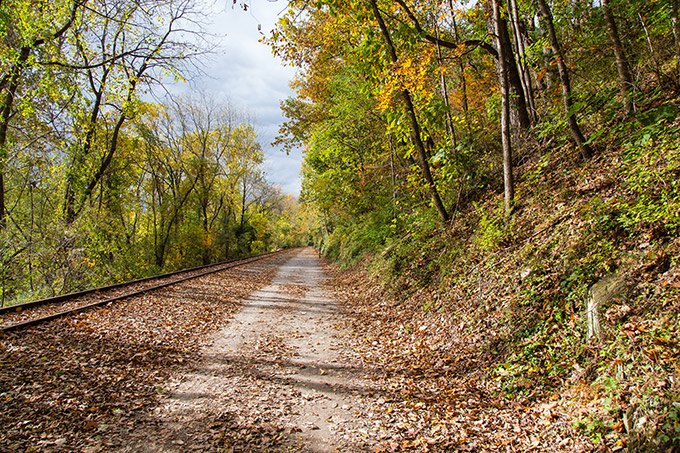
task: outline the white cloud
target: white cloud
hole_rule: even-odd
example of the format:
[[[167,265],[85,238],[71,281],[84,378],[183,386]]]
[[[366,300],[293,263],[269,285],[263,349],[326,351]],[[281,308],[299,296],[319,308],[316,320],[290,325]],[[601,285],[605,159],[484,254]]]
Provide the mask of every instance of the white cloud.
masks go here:
[[[288,85],[294,74],[294,70],[283,65],[271,52],[271,47],[258,41],[265,35],[269,35],[279,17],[286,7],[286,1],[251,0],[248,11],[244,11],[230,0],[203,6],[211,22],[208,27],[210,33],[219,37],[216,51],[203,62],[203,74],[190,80],[189,86],[175,87],[170,90],[184,92],[195,88],[203,90],[219,99],[229,98],[237,107],[245,109],[253,118],[265,155],[265,167],[270,182],[280,185],[285,193],[299,194],[300,182],[301,152],[293,152],[289,155],[270,145],[284,120],[280,110],[280,102],[293,94]]]
[[[292,153],[288,155],[270,145],[278,132],[279,126],[284,120],[280,111],[280,101],[293,94],[287,85],[294,74],[293,69],[285,66],[272,55],[270,47],[258,41],[264,34],[269,34],[286,5],[286,1],[272,2],[261,0],[251,0],[249,11],[244,11],[238,7],[227,6],[215,17],[212,32],[227,34],[221,46],[224,50],[220,58],[215,59],[211,75],[217,79],[211,85],[217,87],[237,104],[244,107],[253,114],[265,153],[265,169],[271,182],[281,185],[283,192],[299,194],[300,186],[300,177],[301,153]]]

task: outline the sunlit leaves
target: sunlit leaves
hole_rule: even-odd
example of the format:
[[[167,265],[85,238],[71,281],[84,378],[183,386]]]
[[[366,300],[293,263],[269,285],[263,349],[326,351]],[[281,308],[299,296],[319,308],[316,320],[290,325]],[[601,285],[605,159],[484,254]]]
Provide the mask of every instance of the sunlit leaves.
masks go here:
[[[182,121],[203,127],[177,128],[179,122],[168,121],[168,107],[152,106],[140,101],[154,86],[170,78],[183,80],[185,64],[202,52],[203,37],[197,29],[199,15],[192,0],[99,0],[54,2],[0,1],[0,181],[8,218],[0,230],[0,265],[17,252],[8,271],[13,280],[1,279],[2,298],[58,292],[153,272],[153,264],[165,261],[156,257],[158,239],[175,241],[165,248],[171,267],[249,253],[251,241],[260,240],[260,249],[275,247],[264,231],[256,231],[248,225],[251,217],[259,219],[255,228],[276,226],[259,220],[279,198],[265,181],[261,166],[263,155],[252,127],[245,121],[202,110],[199,101],[187,106]],[[240,224],[255,236],[234,237]]]

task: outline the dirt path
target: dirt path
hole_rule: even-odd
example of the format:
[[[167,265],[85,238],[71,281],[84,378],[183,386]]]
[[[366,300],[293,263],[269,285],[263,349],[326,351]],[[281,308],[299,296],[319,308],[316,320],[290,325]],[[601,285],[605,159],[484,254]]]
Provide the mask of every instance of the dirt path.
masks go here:
[[[380,425],[369,414],[383,403],[353,351],[347,349],[348,331],[332,296],[324,288],[324,274],[312,249],[304,249],[282,266],[270,285],[251,295],[240,312],[215,336],[213,344],[203,351],[204,360],[200,368],[170,384],[170,393],[162,406],[155,410],[157,432],[129,445],[128,451],[181,451],[223,448],[227,451],[253,451],[268,449],[318,452],[363,450],[380,438]],[[211,429],[213,435],[211,445],[206,441],[206,433]]]
[[[450,349],[457,328],[425,323],[437,319],[438,313],[418,317],[390,299],[382,299],[363,274],[333,271],[332,290],[312,249],[306,249],[207,277],[88,313],[0,336],[0,426],[0,451],[95,452],[323,452],[548,451],[596,451],[584,436],[573,432],[572,406],[578,402],[571,396],[548,395],[542,400],[504,398],[494,380],[486,379],[475,356],[464,350]]]

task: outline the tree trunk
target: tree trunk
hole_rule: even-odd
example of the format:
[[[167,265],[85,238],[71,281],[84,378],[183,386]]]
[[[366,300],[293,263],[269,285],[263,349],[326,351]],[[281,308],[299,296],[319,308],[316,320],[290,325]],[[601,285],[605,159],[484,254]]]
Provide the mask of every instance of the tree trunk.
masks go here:
[[[451,138],[452,142],[452,150],[455,154],[457,147],[457,143],[455,130],[451,113],[451,108],[449,100],[448,87],[444,71],[442,71],[440,75],[440,81],[444,103],[446,107],[446,125],[447,131]],[[443,62],[441,47],[437,42],[437,59],[438,65],[442,66]],[[436,30],[437,34],[437,38],[439,36],[438,26]]]
[[[629,70],[620,38],[617,25],[609,7],[609,0],[602,0],[602,8],[609,35],[614,52],[619,78],[620,91],[622,99],[624,103],[624,112],[627,116],[633,112],[633,104],[630,90],[633,85],[632,78]]]
[[[496,37],[498,42],[499,56],[499,78],[502,100],[501,129],[503,156],[504,192],[504,205],[506,215],[510,215],[513,206],[514,196],[514,187],[512,157],[512,140],[510,130],[510,99],[508,75],[508,63],[513,56],[505,54],[509,48],[501,43],[503,33],[502,28],[507,27],[501,16],[502,4],[502,0],[492,0],[493,18]]]
[[[106,68],[99,82],[99,90],[95,89],[95,93],[94,102],[90,114],[89,121],[86,126],[86,134],[81,151],[77,150],[72,162],[71,167],[67,169],[66,184],[66,189],[64,199],[64,212],[67,224],[72,223],[77,215],[76,209],[76,192],[78,188],[78,176],[83,172],[86,159],[91,152],[95,136],[97,123],[101,109],[104,93],[104,89],[110,70]],[[95,82],[90,72],[89,77],[91,86],[95,87]]]
[[[18,90],[21,73],[30,55],[31,51],[30,47],[22,47],[18,60],[10,70],[8,80],[9,80],[3,102],[0,108],[0,232],[6,227],[6,217],[7,213],[6,208],[4,179],[6,158],[7,158],[7,137],[9,129],[9,124],[17,90]]]
[[[110,165],[117,149],[120,131],[127,117],[123,112],[120,116],[114,128],[112,137],[107,154],[101,163],[97,171],[93,176],[79,200],[77,205],[72,206],[67,210],[66,223],[71,224],[81,212],[84,207],[86,202],[90,197],[106,172]]]
[[[592,151],[581,131],[576,118],[576,113],[572,111],[574,106],[568,71],[564,59],[555,31],[551,12],[545,0],[538,0],[539,8],[547,29],[549,41],[557,63],[560,80],[562,88],[562,94],[564,106],[570,131],[575,142],[579,148],[582,156],[585,159],[592,157]]]
[[[246,207],[247,191],[246,193],[247,187],[247,173],[244,173],[242,183],[242,201],[240,217],[240,231],[242,232],[244,227],[245,213]]]
[[[672,27],[674,38],[676,61],[677,78],[676,82],[680,87],[680,27],[679,12],[678,12],[680,8],[678,0],[670,0],[671,6],[671,17]]]
[[[207,197],[203,197],[200,201],[200,205],[202,220],[202,225],[206,240],[202,255],[202,264],[206,265],[210,264],[211,259],[210,254],[210,248],[207,240],[210,235],[210,231],[208,215],[208,203]]]
[[[509,92],[511,130],[513,131],[518,139],[522,130],[526,130],[531,126],[532,122],[528,111],[526,98],[522,80],[514,55],[511,39],[508,30],[508,22],[500,13],[498,19],[494,13],[496,7],[502,4],[502,0],[498,5],[496,0],[491,0],[491,16],[487,22],[488,32],[495,37],[496,48],[498,53],[495,60],[500,78],[500,68],[504,66],[507,79],[506,81]],[[503,83],[499,79],[499,86]]]
[[[445,222],[449,220],[449,216],[440,197],[430,169],[425,146],[422,140],[420,126],[415,113],[415,108],[409,91],[405,88],[401,93],[411,125],[411,136],[417,148],[420,166],[434,205],[442,221]],[[380,28],[393,64],[398,62],[397,54],[388,30],[377,6],[376,0],[370,0],[371,8],[378,23]]]
[[[465,117],[468,133],[471,133],[469,118],[469,108],[467,94],[467,82],[465,74],[465,69],[462,58],[458,58],[458,64],[460,75],[462,106]],[[457,24],[455,16],[455,11],[452,0],[449,0],[449,7],[452,18],[452,24],[454,31],[454,35],[457,41],[460,41],[460,38]]]
[[[654,65],[654,73],[657,80],[657,83],[660,87],[662,84],[662,72],[661,67],[656,57],[656,53],[651,39],[647,25],[642,15],[638,11],[638,17],[643,28],[650,52],[650,57]]]
[[[117,150],[120,133],[122,127],[127,119],[126,106],[123,104],[121,113],[114,127],[111,139],[107,153],[96,172],[90,180],[77,204],[67,209],[66,223],[71,224],[76,218],[83,208],[87,200],[92,194],[97,185],[108,169]],[[132,102],[137,85],[137,80],[139,80],[146,71],[148,67],[145,61],[129,83],[126,99],[126,105]]]
[[[223,231],[225,243],[224,252],[224,260],[229,259],[230,251],[230,244],[229,221],[232,215],[233,209],[231,202],[232,201],[228,201],[228,209],[225,209],[224,216]]]
[[[520,25],[521,24],[517,5],[517,0],[509,0],[508,5],[515,44],[517,51],[517,64],[526,97],[527,105],[529,111],[529,115],[532,122],[536,122],[536,109],[530,71],[527,64],[526,51],[525,43]]]
[[[523,130],[528,129],[531,125],[531,121],[527,110],[525,94],[522,85],[518,70],[511,52],[509,53],[512,60],[512,64],[508,66],[508,77],[510,89],[512,93],[511,99],[513,106],[513,121],[518,128]],[[417,18],[405,2],[404,0],[396,0],[409,17],[416,29],[417,33],[428,41],[434,43],[438,43],[444,47],[456,50],[461,47],[466,47],[471,46],[483,48],[495,58],[499,58],[499,51],[483,40],[468,40],[464,42],[455,43],[440,39],[425,32]],[[501,19],[504,25],[501,38],[504,45],[511,47],[510,40],[507,29],[507,20]],[[377,12],[377,5],[375,5],[375,0],[371,0],[372,5]],[[391,39],[388,34],[385,38],[389,40],[391,46]],[[383,17],[380,17],[380,23]]]
[[[509,35],[507,19],[503,18],[499,11],[498,17],[494,19],[494,33],[497,37],[497,45],[499,56],[499,65],[505,67],[507,78],[507,85],[509,93],[509,101],[511,104],[511,121],[514,130],[518,136],[520,131],[528,129],[531,125],[531,119],[528,111],[525,92],[523,86],[522,80],[514,57],[514,53],[512,47],[512,42]],[[492,8],[501,7],[502,2],[493,1]]]

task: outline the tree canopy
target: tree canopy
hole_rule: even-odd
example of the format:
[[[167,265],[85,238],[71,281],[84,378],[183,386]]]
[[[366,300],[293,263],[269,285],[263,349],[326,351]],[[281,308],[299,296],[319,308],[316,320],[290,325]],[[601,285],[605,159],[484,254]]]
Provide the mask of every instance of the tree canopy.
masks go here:
[[[167,97],[161,102],[150,102],[150,94],[168,80],[183,80],[210,49],[206,34],[197,26],[204,14],[194,0],[78,0],[55,2],[12,0],[0,2],[0,290],[2,303],[61,293],[181,267],[197,265],[297,244],[304,236],[295,203],[266,181],[262,168],[263,153],[253,126],[240,108],[205,92],[188,97]]]
[[[398,220],[417,205],[430,205],[444,223],[480,188],[504,182],[507,214],[521,201],[513,192],[517,162],[548,139],[563,142],[565,159],[590,159],[598,145],[599,124],[636,113],[650,95],[678,89],[675,2],[602,3],[496,0],[472,2],[441,1],[367,0],[346,2],[293,0],[269,41],[275,53],[300,70],[293,85],[297,94],[281,106],[288,117],[279,140],[289,146],[300,145],[306,149],[305,174],[307,178],[305,197],[325,211],[337,193],[350,194],[365,186],[380,187],[376,193],[392,193],[394,203],[385,203],[381,196],[369,197],[356,193],[349,209],[361,217],[368,210],[355,208],[375,201],[370,211]],[[371,171],[350,168],[371,155]],[[326,228],[332,230],[338,216]]]

